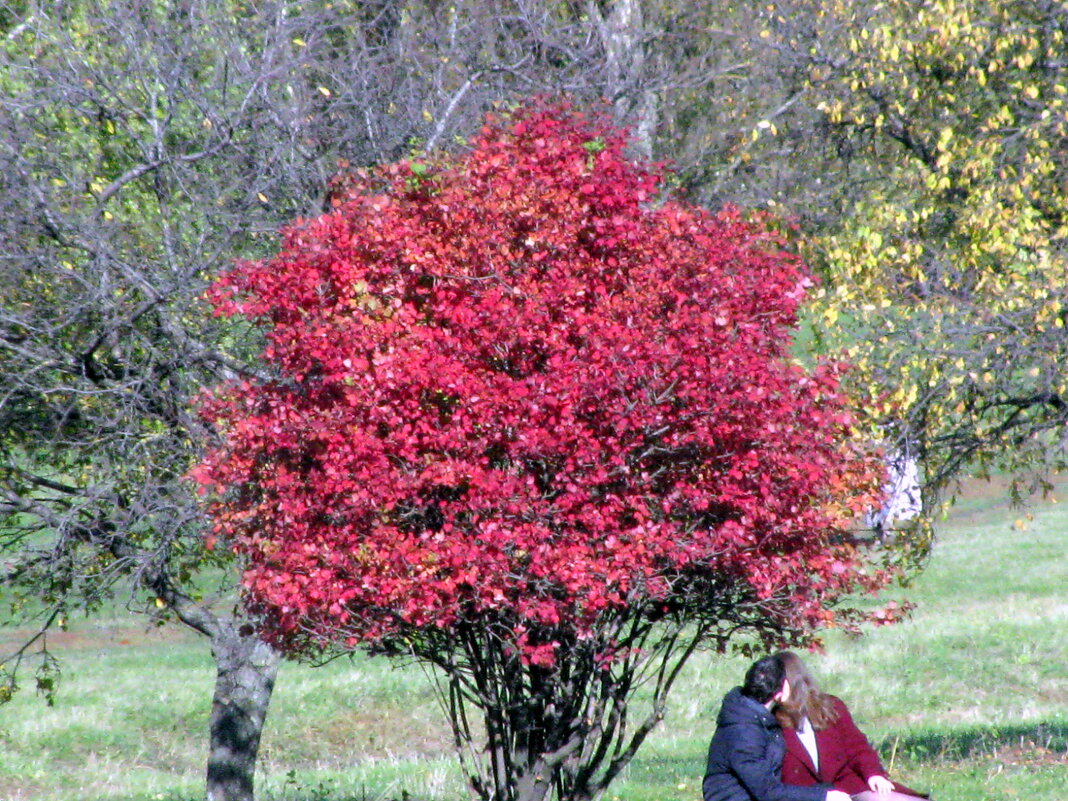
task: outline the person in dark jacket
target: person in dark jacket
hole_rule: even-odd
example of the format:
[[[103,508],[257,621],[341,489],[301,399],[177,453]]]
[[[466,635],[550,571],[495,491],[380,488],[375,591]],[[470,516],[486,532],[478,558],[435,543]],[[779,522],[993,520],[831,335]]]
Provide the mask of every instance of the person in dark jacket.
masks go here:
[[[790,691],[782,661],[778,657],[770,656],[757,661],[748,669],[743,687],[735,687],[724,697],[717,721],[717,727],[709,748],[707,768],[702,787],[704,801],[851,801],[848,794],[818,785],[805,787],[783,785],[780,776],[785,749],[781,728],[771,710],[777,703],[788,700]]]

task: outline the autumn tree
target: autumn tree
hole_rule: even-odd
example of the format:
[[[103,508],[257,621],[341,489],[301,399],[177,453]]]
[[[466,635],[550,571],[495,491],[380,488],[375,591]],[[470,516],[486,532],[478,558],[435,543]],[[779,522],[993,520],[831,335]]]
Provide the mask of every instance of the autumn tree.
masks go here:
[[[841,219],[821,231],[813,249],[829,280],[819,307],[828,346],[847,348],[859,368],[854,375],[869,393],[868,407],[889,438],[912,443],[923,459],[929,498],[953,491],[953,481],[966,470],[1003,470],[1015,477],[1015,492],[1026,492],[1066,465],[1065,427],[1068,422],[1068,393],[1064,368],[1068,355],[1068,283],[1065,160],[1068,153],[1068,77],[1065,54],[1068,19],[1062,3],[997,0],[911,3],[894,1],[878,4],[822,3],[831,34],[813,48],[813,102],[825,117],[828,133],[844,147],[861,190],[844,199]]]
[[[487,122],[468,153],[454,157],[402,161],[339,181],[332,212],[289,225],[277,256],[236,266],[212,291],[219,313],[248,317],[267,337],[264,359],[277,378],[228,383],[206,398],[202,412],[226,437],[194,473],[210,494],[215,536],[248,560],[243,584],[270,641],[291,654],[316,659],[365,647],[433,664],[464,768],[478,797],[489,799],[596,798],[624,766],[664,712],[666,695],[685,660],[702,644],[722,648],[744,631],[750,644],[810,640],[821,626],[853,623],[859,614],[844,601],[850,592],[884,582],[848,533],[852,513],[874,500],[878,463],[853,440],[852,417],[833,363],[805,369],[789,357],[797,307],[812,283],[804,265],[758,222],[657,199],[659,175],[624,158],[625,137],[599,117],[543,101]],[[630,702],[639,686],[652,690],[652,707],[639,714]]]

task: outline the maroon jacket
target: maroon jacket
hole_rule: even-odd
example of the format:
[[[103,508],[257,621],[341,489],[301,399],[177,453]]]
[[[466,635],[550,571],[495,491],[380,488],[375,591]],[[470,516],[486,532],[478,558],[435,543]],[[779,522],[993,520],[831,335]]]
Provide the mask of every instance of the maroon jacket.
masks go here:
[[[826,728],[815,732],[819,762],[818,773],[807,751],[792,728],[782,728],[787,751],[782,766],[782,780],[784,784],[808,786],[819,783],[830,784],[836,789],[853,795],[870,789],[866,781],[873,775],[887,776],[879,758],[863,733],[856,727],[846,706],[840,699],[831,696],[837,713],[837,720]],[[902,785],[895,783],[895,791],[905,794],[926,797]]]

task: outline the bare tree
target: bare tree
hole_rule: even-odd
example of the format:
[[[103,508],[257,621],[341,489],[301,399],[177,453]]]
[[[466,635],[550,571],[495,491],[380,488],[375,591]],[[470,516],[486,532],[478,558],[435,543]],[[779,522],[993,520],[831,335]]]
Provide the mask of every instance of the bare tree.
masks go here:
[[[280,220],[319,209],[338,151],[368,161],[405,137],[383,110],[373,129],[385,132],[374,139],[352,124],[363,95],[340,105],[314,69],[314,31],[330,30],[330,17],[305,4],[273,2],[256,6],[209,2],[86,2],[4,5],[0,155],[0,298],[0,368],[5,373],[0,403],[0,572],[11,607],[37,619],[37,632],[5,659],[4,696],[13,692],[20,668],[35,660],[38,688],[54,694],[57,664],[47,649],[47,631],[75,610],[93,611],[116,595],[137,611],[174,618],[209,638],[218,669],[212,712],[207,784],[209,799],[251,799],[255,755],[279,661],[240,609],[230,557],[205,549],[199,508],[182,478],[211,429],[195,416],[192,401],[203,384],[254,372],[257,347],[239,327],[218,325],[199,303],[202,289],[234,257],[264,253]],[[367,11],[352,24],[368,38],[378,28],[384,43],[367,47],[356,64],[373,71],[390,38],[384,15]],[[221,577],[215,586],[201,587],[208,575]]]

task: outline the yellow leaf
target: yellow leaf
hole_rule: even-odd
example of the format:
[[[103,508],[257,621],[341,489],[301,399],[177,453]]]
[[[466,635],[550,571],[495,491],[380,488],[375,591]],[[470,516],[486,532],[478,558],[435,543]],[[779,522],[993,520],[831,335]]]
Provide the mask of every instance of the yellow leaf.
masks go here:
[[[257,197],[260,201],[264,203],[268,203],[268,198],[261,192],[257,192]]]
[[[332,93],[327,87],[323,86],[319,86],[318,89],[319,93],[325,97],[331,97]]]
[[[306,44],[304,40],[299,37],[294,37],[292,40],[293,44],[299,47],[304,47]]]

